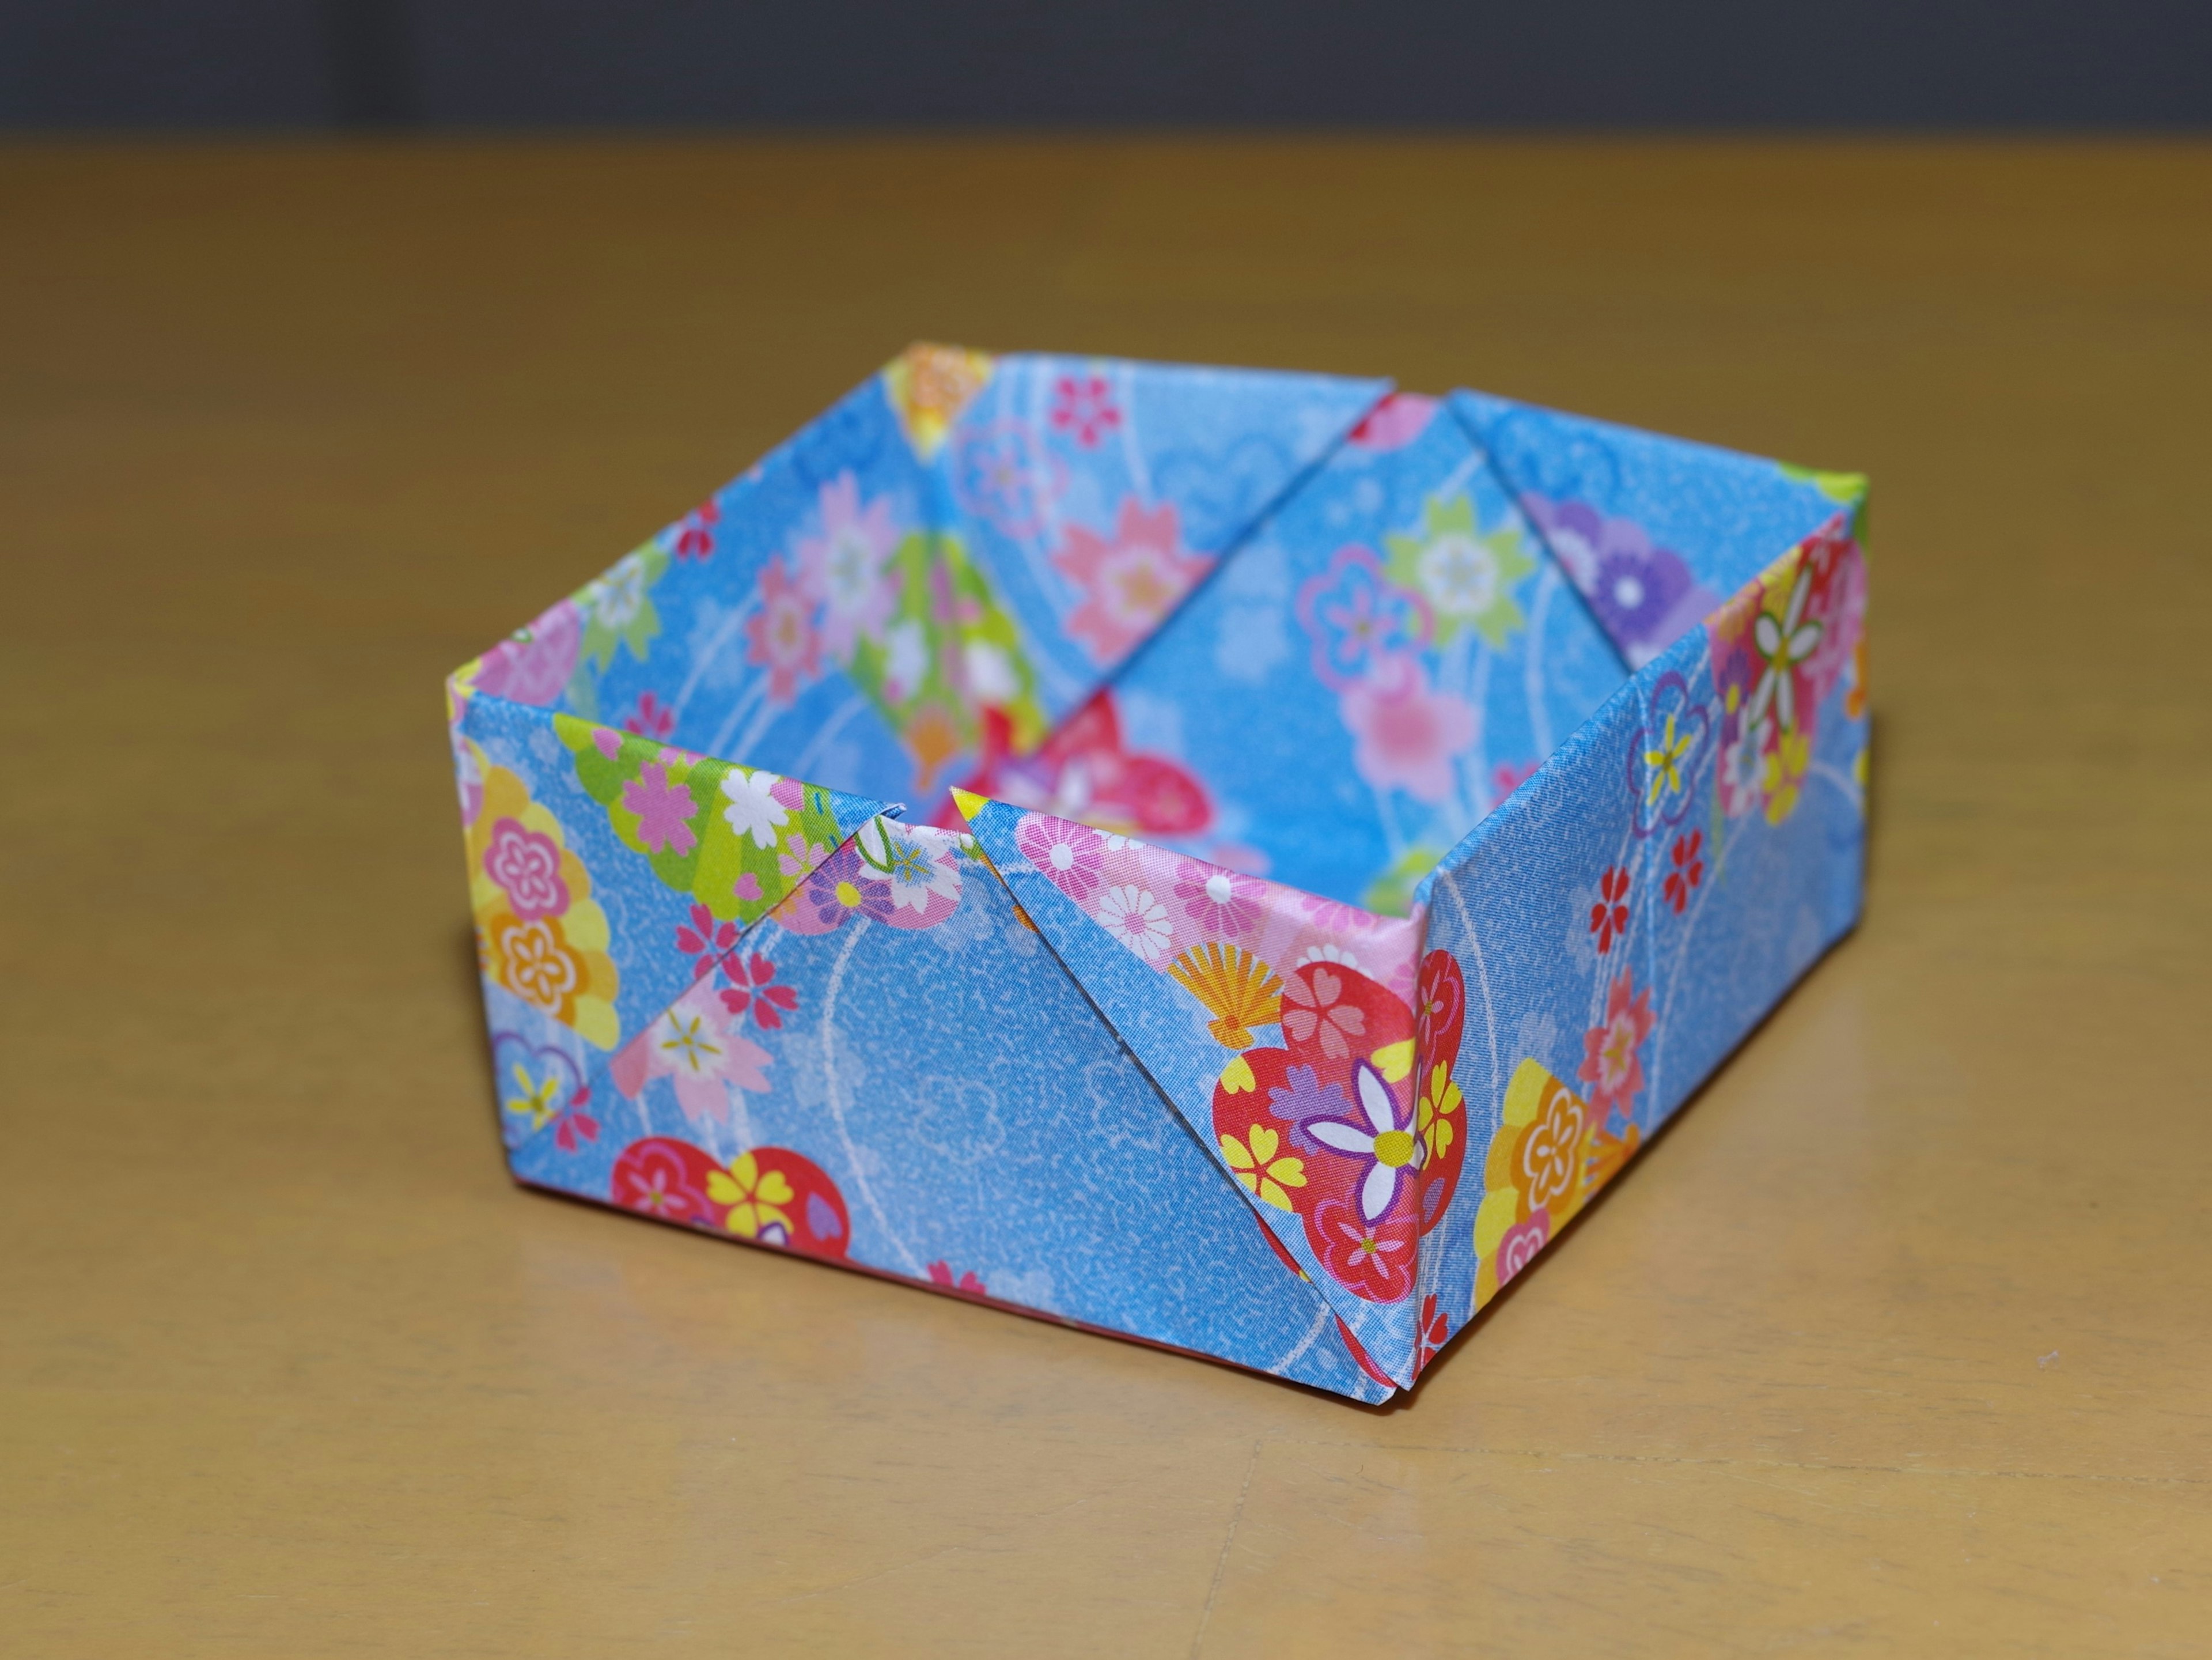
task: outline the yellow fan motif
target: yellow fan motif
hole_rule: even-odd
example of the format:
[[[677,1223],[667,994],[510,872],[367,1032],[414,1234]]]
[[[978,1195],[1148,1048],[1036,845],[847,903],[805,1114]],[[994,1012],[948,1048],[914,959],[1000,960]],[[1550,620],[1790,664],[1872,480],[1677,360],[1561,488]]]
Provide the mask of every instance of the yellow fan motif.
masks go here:
[[[1230,1049],[1243,1049],[1253,1041],[1249,1026],[1272,1024],[1279,1019],[1282,982],[1266,963],[1237,946],[1212,942],[1184,951],[1170,966],[1170,976],[1196,996],[1213,1018],[1207,1028],[1216,1040]]]

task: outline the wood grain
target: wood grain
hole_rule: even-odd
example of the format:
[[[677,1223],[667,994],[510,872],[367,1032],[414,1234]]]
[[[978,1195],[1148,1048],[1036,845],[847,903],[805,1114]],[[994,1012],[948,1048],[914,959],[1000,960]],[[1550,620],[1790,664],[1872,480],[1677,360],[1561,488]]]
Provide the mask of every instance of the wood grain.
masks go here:
[[[2199,145],[830,141],[0,149],[0,501],[5,507],[0,948],[0,1649],[43,1656],[1565,1653],[1872,1651],[2179,1657],[2212,1633],[2212,1089],[2205,1041],[2212,916],[2212,560],[2203,497],[2212,435],[2212,149]],[[913,337],[1389,374],[1423,389],[1463,383],[1875,477],[1875,821],[1869,917],[1552,1256],[1395,1410],[1382,1411],[515,1191],[500,1168],[436,690],[441,674],[694,501]]]

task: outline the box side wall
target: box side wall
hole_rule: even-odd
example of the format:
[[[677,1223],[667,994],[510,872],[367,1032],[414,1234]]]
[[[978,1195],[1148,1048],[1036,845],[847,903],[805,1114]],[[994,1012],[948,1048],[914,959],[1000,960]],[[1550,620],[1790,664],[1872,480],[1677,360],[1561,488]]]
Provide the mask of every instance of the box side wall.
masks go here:
[[[1690,630],[1783,552],[1842,513],[1853,516],[1864,502],[1865,480],[1856,475],[1820,472],[1708,445],[1463,390],[1452,395],[1454,411],[1486,447],[1537,530],[1632,666],[1640,666]]]
[[[874,818],[846,837],[822,792],[823,858],[771,919],[715,918],[635,840],[639,819],[586,787],[599,747],[550,713],[482,696],[466,701],[456,734],[499,1114],[519,1178],[600,1202],[1004,1302],[1370,1400],[1388,1392],[1359,1371],[1320,1298],[1282,1262],[1243,1199],[1069,979],[964,836]]]
[[[1450,1061],[1465,1092],[1471,1144],[1454,1214],[1432,1237],[1440,1303],[1455,1329],[1526,1264],[1698,1085],[1858,916],[1866,839],[1865,565],[1839,531],[1802,542],[1645,668],[1439,869],[1429,895],[1427,946],[1451,952],[1467,980],[1466,1028]]]

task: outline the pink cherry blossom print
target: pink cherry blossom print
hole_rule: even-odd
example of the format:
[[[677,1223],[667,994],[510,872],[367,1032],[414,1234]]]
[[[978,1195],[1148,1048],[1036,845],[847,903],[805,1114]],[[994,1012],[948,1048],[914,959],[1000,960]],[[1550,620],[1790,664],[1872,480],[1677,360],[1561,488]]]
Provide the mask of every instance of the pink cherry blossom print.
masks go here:
[[[724,921],[718,923],[705,904],[692,904],[689,923],[678,927],[675,938],[678,949],[694,957],[692,971],[695,980],[710,975],[721,958],[736,946],[740,933],[734,922]]]
[[[1616,1110],[1626,1113],[1644,1084],[1638,1050],[1656,1024],[1649,991],[1636,992],[1630,972],[1625,970],[1609,985],[1603,1019],[1585,1034],[1585,1055],[1577,1075],[1590,1085],[1588,1104],[1601,1116]]]
[[[562,915],[568,909],[569,895],[561,873],[561,850],[552,837],[526,830],[513,818],[495,822],[484,859],[485,873],[507,893],[514,914],[520,921],[530,922]]]
[[[1387,1303],[1398,1301],[1412,1292],[1417,1262],[1415,1236],[1397,1217],[1377,1221],[1364,1217],[1358,1202],[1325,1199],[1316,1207],[1309,1235],[1326,1270],[1356,1295],[1368,1301]]]
[[[1285,980],[1281,1023],[1286,1039],[1293,1045],[1314,1044],[1330,1060],[1343,1061],[1353,1054],[1353,1046],[1364,1039],[1368,1027],[1364,1010],[1343,995],[1347,984],[1346,971],[1318,962],[1297,969]]]
[[[678,1105],[693,1124],[728,1124],[732,1116],[728,1089],[764,1092],[770,1086],[765,1072],[771,1058],[766,1050],[736,1032],[734,1018],[721,1006],[710,982],[701,982],[621,1051],[611,1065],[608,1073],[623,1095],[635,1099],[653,1079],[671,1078]]]
[[[1631,874],[1626,867],[1607,867],[1601,876],[1598,902],[1591,907],[1588,930],[1596,939],[1596,949],[1601,954],[1607,953],[1617,938],[1627,931],[1632,916],[1626,902],[1631,886]]]
[[[666,1221],[702,1227],[714,1225],[716,1207],[707,1192],[708,1177],[720,1166],[711,1155],[692,1145],[670,1137],[649,1137],[630,1143],[617,1158],[610,1180],[610,1198],[614,1204]]]
[[[897,583],[888,570],[902,536],[888,497],[863,502],[855,474],[846,471],[822,487],[819,496],[820,533],[800,540],[796,550],[803,588],[822,605],[821,641],[830,659],[848,665],[860,640],[879,638],[897,600]]]
[[[666,764],[653,761],[645,764],[640,777],[627,782],[621,794],[621,806],[639,817],[638,836],[648,851],[657,854],[665,851],[681,856],[690,852],[698,840],[689,822],[698,808],[688,787],[670,781]]]
[[[781,556],[775,556],[763,569],[757,587],[759,609],[745,621],[746,661],[769,670],[768,697],[772,705],[789,704],[801,687],[818,678],[821,667],[821,640],[812,621],[812,604],[800,582],[790,573]]]
[[[532,626],[495,647],[483,658],[475,682],[477,690],[536,708],[550,705],[559,698],[576,668],[584,627],[581,613],[573,600],[563,600],[550,609]]]
[[[733,1017],[749,1016],[763,1030],[779,1030],[786,1016],[798,1009],[799,993],[792,986],[774,984],[777,966],[763,954],[754,953],[742,963],[733,961],[724,965],[732,982],[718,994],[726,1011]]]
[[[1703,830],[1694,830],[1675,839],[1669,854],[1671,867],[1664,878],[1663,893],[1668,903],[1678,915],[1684,912],[1692,895],[1704,880]]]
[[[1085,645],[1096,662],[1115,664],[1146,637],[1210,568],[1211,560],[1187,551],[1181,544],[1176,509],[1171,502],[1147,510],[1133,496],[1121,502],[1115,530],[1108,537],[1079,526],[1070,526],[1066,543],[1052,554],[1052,563],[1081,591],[1082,601],[1066,617],[1067,633]]]
[[[932,1283],[938,1287],[959,1294],[980,1298],[987,1294],[984,1281],[972,1270],[962,1271],[957,1275],[947,1262],[940,1260],[928,1263],[927,1271]]]
[[[1456,785],[1455,761],[1474,742],[1478,725],[1474,708],[1457,695],[1432,691],[1421,663],[1407,654],[1380,660],[1370,676],[1354,684],[1341,695],[1340,713],[1355,738],[1354,767],[1364,781],[1377,789],[1402,788],[1421,801],[1435,805],[1449,800]]]

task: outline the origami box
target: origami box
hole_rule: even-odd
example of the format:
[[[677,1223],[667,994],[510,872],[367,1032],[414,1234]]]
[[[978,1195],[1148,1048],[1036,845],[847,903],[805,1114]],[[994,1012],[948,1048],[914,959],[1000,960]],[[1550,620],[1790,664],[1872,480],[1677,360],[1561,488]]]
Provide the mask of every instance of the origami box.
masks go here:
[[[915,348],[708,502],[451,678],[449,707],[492,1051],[513,1173],[524,1183],[1376,1401],[1409,1386],[1440,1347],[1544,1248],[1858,915],[1864,838],[1866,575],[1856,538],[1865,484],[1462,391],[1437,400],[1361,380]]]

